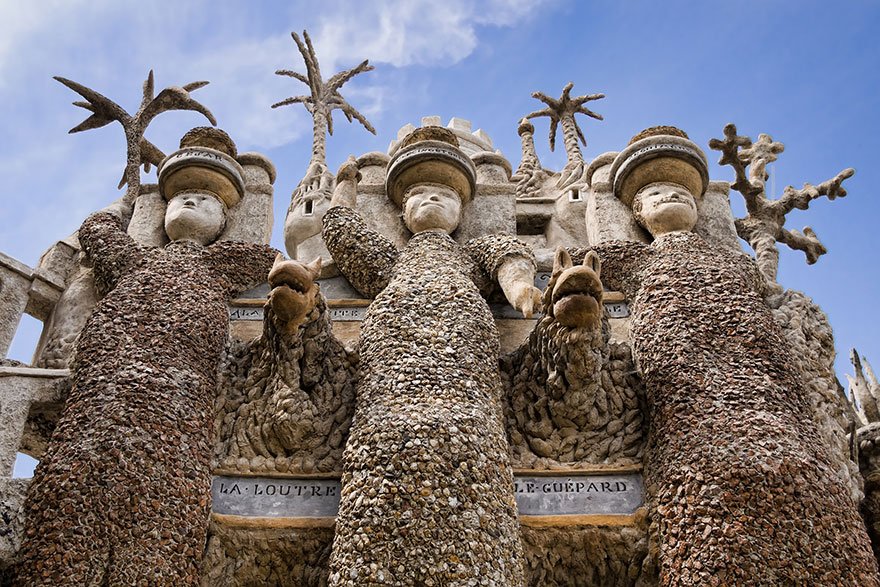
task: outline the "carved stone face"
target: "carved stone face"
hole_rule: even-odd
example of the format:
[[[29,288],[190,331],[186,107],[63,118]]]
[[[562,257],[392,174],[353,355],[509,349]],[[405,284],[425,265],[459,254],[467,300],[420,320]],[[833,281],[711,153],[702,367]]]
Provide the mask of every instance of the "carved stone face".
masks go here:
[[[461,210],[461,201],[457,192],[448,186],[430,183],[422,183],[410,187],[403,196],[404,206],[404,223],[413,234],[432,230],[449,234],[455,230],[460,222]]]
[[[641,189],[636,195],[633,202],[633,214],[638,222],[655,237],[671,232],[692,230],[697,220],[697,209],[694,197],[686,188],[677,184],[659,182],[650,184]]]
[[[183,240],[191,240],[203,245],[209,244],[219,237],[225,225],[226,213],[224,205],[218,198],[207,192],[193,190],[179,193],[172,198],[167,207],[165,217],[165,229],[168,236],[172,241]]]

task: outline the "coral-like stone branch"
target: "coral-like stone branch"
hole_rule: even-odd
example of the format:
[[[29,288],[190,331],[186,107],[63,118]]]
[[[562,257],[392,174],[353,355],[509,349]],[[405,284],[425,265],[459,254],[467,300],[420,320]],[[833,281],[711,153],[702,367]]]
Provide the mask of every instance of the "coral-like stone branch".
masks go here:
[[[74,133],[101,127],[116,121],[120,123],[125,133],[127,145],[127,163],[118,187],[129,186],[123,200],[130,204],[138,197],[140,189],[140,180],[139,169],[141,164],[148,173],[152,164],[157,166],[164,156],[157,147],[144,138],[144,134],[151,121],[161,113],[173,110],[189,110],[201,113],[216,127],[216,120],[209,110],[190,96],[190,92],[208,85],[208,81],[196,81],[180,87],[169,87],[162,90],[158,95],[154,95],[154,75],[152,69],[143,85],[143,95],[141,103],[136,113],[132,116],[116,103],[99,93],[74,81],[58,76],[53,77],[59,82],[82,96],[87,101],[77,101],[72,103],[92,113],[81,123],[68,132]]]
[[[735,124],[727,124],[724,129],[724,139],[711,139],[708,146],[721,152],[719,164],[728,165],[734,170],[735,179],[730,186],[742,195],[746,203],[747,216],[735,221],[739,236],[747,241],[755,252],[757,262],[763,274],[772,282],[776,280],[779,257],[777,243],[784,243],[792,249],[803,251],[809,264],[815,263],[827,250],[810,227],[805,227],[803,232],[783,228],[787,214],[795,208],[805,210],[813,200],[826,196],[830,201],[847,194],[841,183],[856,172],[851,168],[844,169],[833,178],[817,185],[806,183],[800,190],[788,185],[779,199],[769,199],[766,193],[767,165],[777,160],[777,155],[784,151],[784,144],[773,141],[768,134],[760,134],[755,144],[747,137],[738,135]]]

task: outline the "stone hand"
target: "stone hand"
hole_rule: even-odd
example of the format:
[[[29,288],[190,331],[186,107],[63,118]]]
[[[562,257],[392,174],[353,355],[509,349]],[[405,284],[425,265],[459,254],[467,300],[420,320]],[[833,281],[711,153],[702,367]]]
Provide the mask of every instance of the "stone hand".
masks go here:
[[[532,316],[536,308],[540,306],[541,292],[534,286],[535,270],[534,264],[530,260],[521,258],[509,258],[503,262],[497,273],[499,283],[509,303],[527,318]]]
[[[549,306],[548,310],[560,324],[571,328],[596,327],[600,324],[603,310],[602,301],[603,289],[600,277],[601,263],[595,252],[591,251],[587,253],[582,264],[575,266],[566,250],[561,247],[556,252],[554,267],[545,297],[545,305]]]
[[[513,307],[522,313],[525,318],[531,318],[534,313],[535,309],[540,307],[541,299],[541,291],[535,286],[533,281],[524,281],[513,285],[514,291],[512,303]]]
[[[340,167],[337,172],[335,180],[336,182],[335,187],[331,201],[331,206],[342,206],[354,208],[357,197],[357,185],[361,177],[355,158],[351,155]]]
[[[314,309],[317,299],[318,287],[315,281],[320,273],[322,261],[320,257],[311,263],[307,264],[292,260],[285,260],[279,254],[269,274],[268,280],[271,289],[267,305],[272,311],[275,324],[281,331],[289,334],[295,331],[305,320],[306,316]]]

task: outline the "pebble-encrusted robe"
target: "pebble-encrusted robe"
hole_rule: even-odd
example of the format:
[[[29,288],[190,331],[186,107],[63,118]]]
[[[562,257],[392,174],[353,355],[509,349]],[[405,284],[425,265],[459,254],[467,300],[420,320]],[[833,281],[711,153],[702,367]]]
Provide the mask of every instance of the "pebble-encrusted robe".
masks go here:
[[[681,232],[660,236],[651,246],[630,242],[604,243],[594,248],[602,259],[602,281],[625,292],[632,305],[632,340],[648,395],[650,422],[645,474],[652,505],[652,530],[658,542],[660,579],[662,585],[878,585],[877,567],[863,523],[848,488],[836,474],[810,412],[809,399],[797,365],[798,357],[792,356],[762,294],[767,284],[750,258],[717,250],[695,233]]]
[[[324,238],[341,272],[366,296],[375,296],[362,325],[360,343],[361,373],[350,437],[343,456],[343,490],[331,560],[330,585],[522,585],[522,555],[511,471],[501,412],[501,387],[498,369],[499,341],[491,312],[480,291],[489,287],[502,260],[510,256],[533,259],[526,246],[510,235],[493,235],[476,239],[463,248],[446,234],[427,232],[415,234],[400,253],[387,238],[367,228],[360,216],[349,208],[334,207],[324,217]]]
[[[98,288],[105,294],[80,335],[72,368],[72,390],[45,454],[36,471],[26,503],[27,522],[16,581],[19,586],[54,585],[198,585],[198,566],[203,553],[210,509],[210,468],[213,402],[217,363],[225,345],[228,328],[227,302],[232,294],[265,281],[277,252],[267,246],[228,241],[205,247],[189,241],[173,242],[161,249],[139,247],[122,229],[118,218],[102,212],[88,217],[79,232],[80,243],[93,261]]]

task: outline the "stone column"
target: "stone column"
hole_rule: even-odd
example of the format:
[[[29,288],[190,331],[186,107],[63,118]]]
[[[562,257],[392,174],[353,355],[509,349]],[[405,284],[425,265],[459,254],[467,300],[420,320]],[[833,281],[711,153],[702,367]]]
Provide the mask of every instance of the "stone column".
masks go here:
[[[0,253],[0,356],[5,357],[17,330],[22,315],[27,307],[28,295],[33,275],[30,268],[12,258]]]
[[[740,252],[741,248],[734,221],[729,199],[730,183],[723,181],[710,181],[706,193],[697,203],[699,213],[697,223],[693,231],[714,243],[732,251]]]
[[[273,220],[273,186],[276,176],[276,169],[269,159],[258,153],[241,153],[236,159],[242,166],[244,172],[245,194],[241,202],[229,211],[226,229],[219,240],[234,240],[264,244],[269,244]]]
[[[611,164],[618,153],[608,152],[600,155],[591,162],[586,172],[587,184],[590,189],[585,195],[587,207],[585,217],[587,242],[592,245],[612,240],[622,240],[649,243],[648,235],[637,223],[633,217],[631,209],[616,198],[613,192],[610,174]]]
[[[26,386],[22,384],[21,377],[12,372],[8,369],[0,368],[0,419],[3,423],[0,429],[0,477],[11,477],[18,450],[30,407],[30,395]]]

